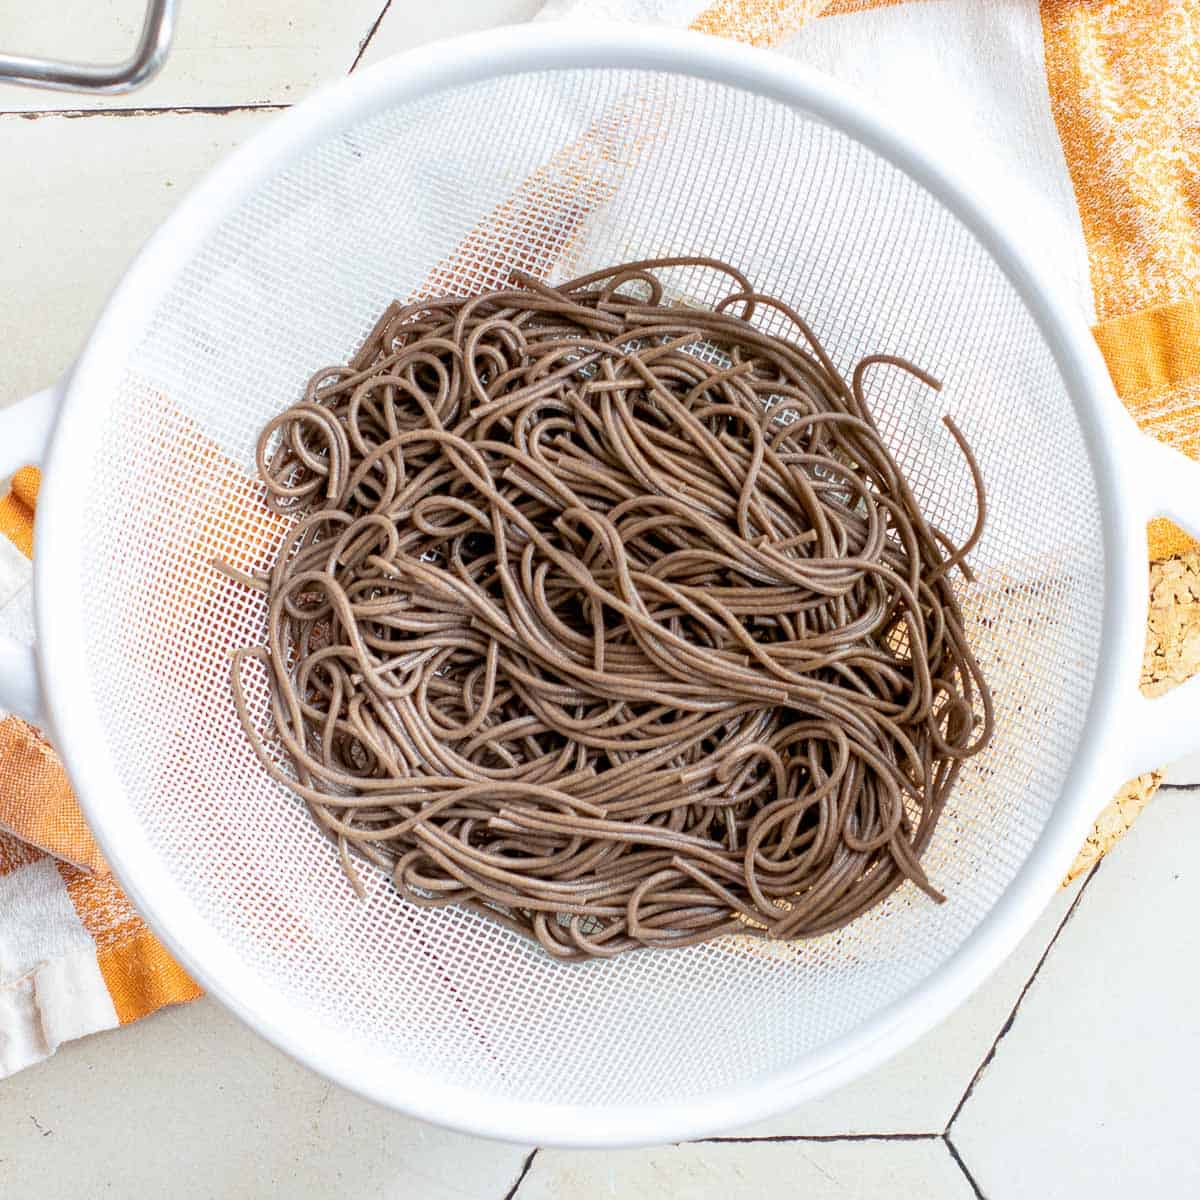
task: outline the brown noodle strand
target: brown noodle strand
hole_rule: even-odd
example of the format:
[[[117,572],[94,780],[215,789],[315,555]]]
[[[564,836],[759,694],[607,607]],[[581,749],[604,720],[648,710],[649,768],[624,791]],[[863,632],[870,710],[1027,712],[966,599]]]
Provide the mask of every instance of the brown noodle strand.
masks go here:
[[[506,291],[390,305],[349,363],[318,370],[299,401],[262,430],[256,457],[271,508],[301,515],[265,575],[217,564],[232,581],[266,594],[268,644],[233,654],[234,704],[251,745],[271,777],[292,789],[335,843],[343,871],[361,896],[354,852],[390,872],[399,893],[418,905],[467,904],[531,938],[557,958],[609,957],[642,946],[686,946],[734,931],[794,939],[844,926],[907,880],[941,901],[919,863],[962,764],[992,737],[992,699],[966,639],[950,576],[980,540],[987,512],[981,472],[961,430],[944,418],[973,476],[978,519],[961,547],[928,522],[872,417],[864,385],[869,368],[899,368],[935,390],[938,381],[897,356],[870,355],[844,380],[808,325],[786,303],[758,294],[738,269],[703,257],[625,263],[554,287],[518,271]],[[682,265],[724,274],[734,289],[710,311],[666,304],[658,271]],[[266,669],[272,730],[288,769],[253,721],[242,675],[249,658]],[[770,334],[748,321],[764,310],[795,327],[797,341]]]

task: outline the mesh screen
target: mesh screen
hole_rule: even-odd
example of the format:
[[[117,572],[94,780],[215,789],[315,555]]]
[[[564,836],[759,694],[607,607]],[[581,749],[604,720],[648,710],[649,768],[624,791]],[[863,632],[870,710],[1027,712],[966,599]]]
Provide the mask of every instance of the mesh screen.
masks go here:
[[[960,946],[1012,879],[1048,819],[1081,733],[1101,632],[1102,541],[1093,476],[1076,418],[1050,354],[1018,296],[971,233],[920,185],[850,138],[789,108],[724,85],[664,74],[583,70],[522,75],[450,90],[383,112],[312,147],[225,217],[146,323],[118,394],[92,398],[110,412],[85,493],[91,539],[78,579],[87,615],[88,675],[124,791],[104,803],[128,807],[211,931],[282,1000],[301,1007],[349,1043],[349,1062],[383,1062],[497,1099],[596,1105],[679,1100],[761,1078],[823,1048],[920,984]],[[961,539],[974,520],[970,474],[939,418],[950,411],[975,447],[989,487],[990,521],[963,598],[972,642],[997,695],[997,739],[966,769],[925,860],[931,878],[951,899],[938,908],[909,885],[845,930],[802,944],[766,944],[735,937],[692,950],[634,953],[618,960],[565,965],[469,911],[408,907],[367,867],[368,900],[355,900],[327,843],[296,799],[267,779],[246,746],[230,700],[227,651],[262,638],[261,604],[210,570],[214,554],[249,568],[267,562],[281,531],[251,478],[255,434],[320,365],[344,360],[389,300],[426,290],[481,290],[518,265],[560,277],[628,258],[685,253],[718,255],[806,314],[843,369],[869,351],[905,354],[946,381],[940,397],[898,372],[877,370],[872,383],[881,424],[933,519]],[[678,269],[669,279],[676,296],[710,301],[705,275]],[[250,674],[251,695],[263,707],[266,680]]]

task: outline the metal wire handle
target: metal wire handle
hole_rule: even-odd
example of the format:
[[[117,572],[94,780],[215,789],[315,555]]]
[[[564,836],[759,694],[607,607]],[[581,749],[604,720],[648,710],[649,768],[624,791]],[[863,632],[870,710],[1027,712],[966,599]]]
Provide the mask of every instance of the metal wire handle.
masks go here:
[[[140,36],[132,55],[124,61],[113,64],[76,63],[0,54],[0,82],[9,82],[27,86],[69,91],[108,94],[129,92],[149,81],[162,67],[170,47],[177,9],[177,0],[149,0]]]

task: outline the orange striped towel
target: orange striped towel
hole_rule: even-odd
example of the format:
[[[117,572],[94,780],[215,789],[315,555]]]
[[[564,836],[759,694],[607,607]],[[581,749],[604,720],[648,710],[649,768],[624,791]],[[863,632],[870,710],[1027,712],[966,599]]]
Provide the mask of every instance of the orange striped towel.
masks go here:
[[[37,730],[13,715],[0,719],[0,1078],[44,1058],[66,1040],[135,1020],[166,1004],[193,999],[200,992],[147,929],[113,881],[79,811],[60,762]],[[0,507],[0,630],[31,639],[30,561],[38,472],[28,468],[18,473]]]
[[[543,17],[589,16],[682,26],[767,47],[840,77],[870,95],[949,158],[967,152],[976,184],[1001,196],[1028,247],[1093,326],[1118,390],[1143,427],[1191,454],[1200,452],[1200,217],[1194,201],[1200,169],[1200,144],[1193,116],[1200,65],[1198,0],[704,0],[549,0]],[[37,731],[11,717],[0,721],[0,1077],[42,1057],[68,1038],[135,1019],[164,1004],[190,999],[198,990],[160,947],[112,882],[74,802],[60,765]],[[0,509],[0,628],[32,636],[27,579],[37,473],[22,472]],[[484,221],[462,251],[485,268],[497,233],[520,225],[527,215],[519,194]],[[1151,555],[1160,559],[1193,545],[1179,530],[1158,521],[1151,527]]]

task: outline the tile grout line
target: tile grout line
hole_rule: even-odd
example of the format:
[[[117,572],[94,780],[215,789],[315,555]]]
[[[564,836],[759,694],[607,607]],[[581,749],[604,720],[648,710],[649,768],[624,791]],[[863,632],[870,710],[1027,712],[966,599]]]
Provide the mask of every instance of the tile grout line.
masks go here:
[[[1079,892],[1058,925],[1022,988],[1008,1016],[997,1033],[991,1045],[976,1070],[947,1122],[943,1135],[951,1146],[949,1136],[954,1124],[996,1055],[1000,1043],[1012,1028],[1020,1007],[1063,931],[1074,915],[1088,887],[1103,864],[1102,858],[1088,873],[1080,886]]]
[[[950,1156],[971,1188],[976,1200],[987,1200],[976,1180],[968,1168],[957,1148],[947,1132],[940,1135],[946,1147]]]
[[[5,110],[0,110],[0,118],[34,120],[58,118],[70,120],[97,117],[126,117],[176,115],[228,115],[243,112],[270,112],[283,111],[293,106],[289,103],[257,102],[240,104],[215,106],[196,105],[83,109]]]
[[[503,1200],[514,1200],[532,1165],[534,1159],[540,1147],[534,1147],[525,1159],[521,1170],[513,1184],[505,1195]]]
[[[928,1141],[942,1138],[944,1134],[933,1132],[912,1133],[827,1134],[823,1135],[766,1135],[757,1137],[721,1136],[693,1139],[685,1144],[820,1143],[849,1143],[901,1141]]]
[[[964,1175],[972,1185],[979,1200],[984,1200],[974,1181],[944,1133],[929,1132],[925,1133],[893,1133],[814,1135],[771,1135],[756,1137],[718,1136],[694,1139],[676,1145],[715,1144],[719,1145],[821,1143],[913,1142],[944,1141],[950,1148],[950,1153],[958,1163]],[[528,1155],[516,1179],[502,1200],[517,1200],[519,1191],[532,1166],[540,1147],[535,1147]]]
[[[352,74],[358,67],[366,50],[380,26],[391,6],[392,0],[385,0],[384,6],[365,36],[360,43],[355,57],[347,74]]]

